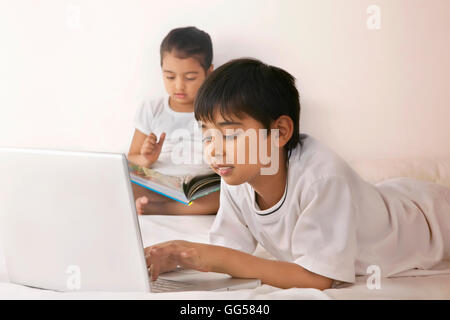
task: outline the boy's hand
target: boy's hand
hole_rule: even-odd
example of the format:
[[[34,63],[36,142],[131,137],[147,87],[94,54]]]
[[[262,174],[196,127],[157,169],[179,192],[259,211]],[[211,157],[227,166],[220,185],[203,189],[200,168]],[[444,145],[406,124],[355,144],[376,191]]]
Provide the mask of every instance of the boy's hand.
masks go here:
[[[164,142],[166,134],[167,133],[163,132],[160,137],[158,142],[157,143],[157,138],[155,134],[154,133],[150,133],[145,139],[140,151],[140,154],[146,158],[150,165],[157,161],[158,158],[161,152],[162,146]]]
[[[201,255],[201,244],[198,244],[186,241],[175,240],[158,244],[144,249],[147,265],[150,272],[152,282],[153,281],[157,280],[158,276],[162,273],[174,270],[178,265],[186,269],[194,269],[200,271],[209,271],[209,268],[204,261],[205,259]]]
[[[142,197],[137,198],[135,202],[137,214],[139,215],[143,215],[145,210],[144,210],[146,205],[148,204],[149,200],[146,196],[142,196]]]

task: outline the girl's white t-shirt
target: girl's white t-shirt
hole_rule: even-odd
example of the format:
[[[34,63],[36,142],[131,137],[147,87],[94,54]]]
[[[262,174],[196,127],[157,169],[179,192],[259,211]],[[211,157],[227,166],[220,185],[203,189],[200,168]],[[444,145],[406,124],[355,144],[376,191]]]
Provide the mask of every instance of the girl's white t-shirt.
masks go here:
[[[158,142],[162,133],[165,132],[166,136],[159,158],[151,167],[164,173],[177,175],[192,172],[198,173],[205,172],[210,172],[210,168],[203,158],[202,132],[194,116],[194,112],[178,112],[173,110],[169,104],[169,95],[153,100],[146,100],[138,107],[134,120],[134,127],[138,130],[146,135],[153,133],[157,136]]]
[[[441,185],[407,178],[390,179],[374,185],[365,181],[341,158],[311,136],[302,133],[303,146],[299,145],[291,154],[288,167],[288,176],[283,196],[271,209],[260,210],[255,200],[255,190],[247,183],[234,186],[221,182],[220,207],[209,234],[210,243],[229,247],[249,253],[254,251],[258,243],[277,259],[295,263],[310,271],[338,281],[355,282],[355,275],[368,275],[371,265],[379,271],[381,277],[387,277],[411,269],[428,269],[445,258],[450,258],[450,188]]]

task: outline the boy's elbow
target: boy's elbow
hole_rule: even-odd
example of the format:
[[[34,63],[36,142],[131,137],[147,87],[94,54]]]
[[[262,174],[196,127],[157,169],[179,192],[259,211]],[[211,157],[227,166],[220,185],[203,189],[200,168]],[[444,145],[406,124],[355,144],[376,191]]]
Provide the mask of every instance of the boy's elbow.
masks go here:
[[[329,289],[331,288],[333,283],[333,279],[328,278],[324,277],[324,279],[319,282],[317,288],[318,289],[323,291],[324,290]]]
[[[309,271],[299,266],[300,267],[302,272],[299,273],[299,283],[298,287],[307,287],[322,290],[330,289],[332,286],[334,280],[325,276]]]
[[[317,289],[322,291],[328,289],[330,289],[332,286],[333,280],[328,278],[323,278],[325,279],[317,280],[313,281],[308,284],[305,284],[302,280],[302,282],[298,284],[293,286],[293,287],[298,288],[308,288]]]

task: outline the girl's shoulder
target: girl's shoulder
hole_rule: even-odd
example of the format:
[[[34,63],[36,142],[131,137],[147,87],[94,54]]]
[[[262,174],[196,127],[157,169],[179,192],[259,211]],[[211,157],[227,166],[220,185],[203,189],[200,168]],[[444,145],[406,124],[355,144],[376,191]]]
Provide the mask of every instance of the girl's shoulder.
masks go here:
[[[156,116],[164,111],[168,102],[168,97],[164,96],[161,96],[161,97],[149,99],[150,98],[144,99],[143,99],[139,107],[138,111],[139,113],[148,114],[154,116]]]

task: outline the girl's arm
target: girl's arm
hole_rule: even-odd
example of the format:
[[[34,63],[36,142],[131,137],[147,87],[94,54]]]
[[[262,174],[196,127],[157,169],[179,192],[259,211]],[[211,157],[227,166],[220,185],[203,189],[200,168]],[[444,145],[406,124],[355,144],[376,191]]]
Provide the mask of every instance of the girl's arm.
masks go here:
[[[198,199],[197,199],[189,206],[167,198],[142,187],[133,184],[133,191],[135,196],[137,213],[140,214],[159,214],[182,215],[201,215],[216,214],[219,208],[220,196],[219,192],[214,192]]]
[[[127,157],[129,161],[137,165],[145,167],[149,167],[151,164],[141,153],[141,148],[144,142],[147,137],[145,134],[136,129],[135,130]]]
[[[137,165],[145,167],[150,167],[158,158],[165,138],[165,134],[163,133],[160,138],[160,142],[156,142],[156,136],[152,133],[148,136],[136,129],[135,131],[129,151],[127,157],[129,161]]]
[[[305,288],[316,288],[322,290],[330,288],[333,280],[309,271],[294,263],[272,260],[261,258],[236,250],[220,246],[182,241],[171,241],[160,244],[145,249],[147,259],[147,263],[151,268],[153,281],[157,278],[160,272],[165,272],[173,269],[173,266],[179,265],[185,268],[195,269],[201,271],[206,271],[224,273],[239,278],[256,278],[261,280],[265,284],[285,289],[294,287]]]

